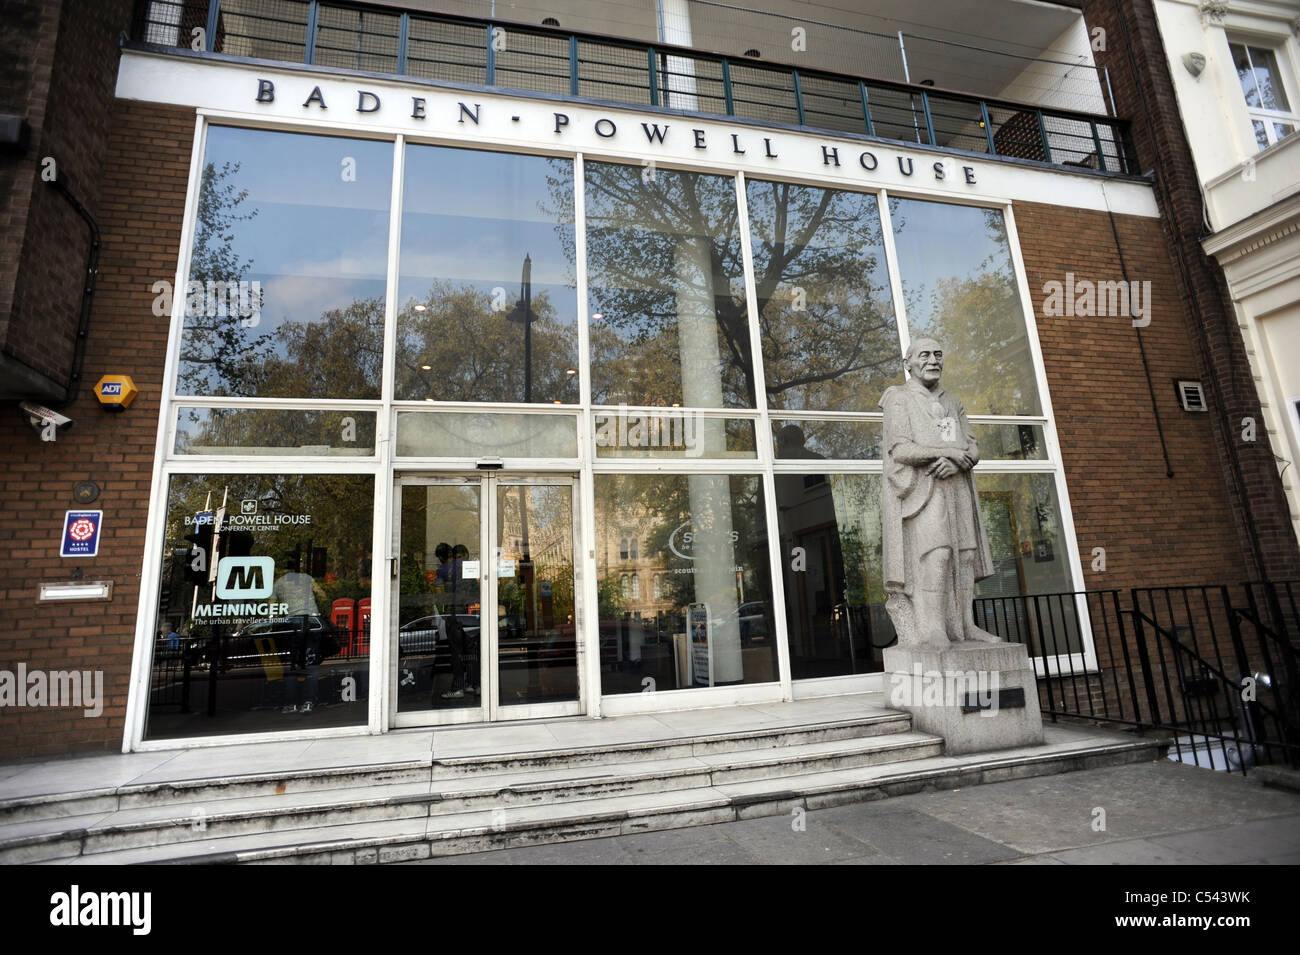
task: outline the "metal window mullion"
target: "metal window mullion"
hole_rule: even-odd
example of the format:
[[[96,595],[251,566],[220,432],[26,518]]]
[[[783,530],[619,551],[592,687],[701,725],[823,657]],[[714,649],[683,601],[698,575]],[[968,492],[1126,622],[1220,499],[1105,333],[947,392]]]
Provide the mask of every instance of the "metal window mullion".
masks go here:
[[[577,36],[570,33],[569,40],[569,57],[570,93],[575,96],[579,95],[579,77],[578,44]]]
[[[650,105],[655,106],[659,105],[658,74],[656,63],[656,56],[655,47],[646,47],[650,98]]]
[[[219,16],[220,0],[210,0],[206,25],[205,50],[209,52],[215,52],[215,38],[219,20]]]
[[[929,144],[933,146],[937,144],[928,95],[923,89],[920,94],[924,113],[927,131],[929,138]]]
[[[979,102],[983,121],[986,133],[987,142],[990,155],[997,155],[997,153],[991,126],[991,120],[986,101],[982,99]]]
[[[869,105],[869,101],[867,88],[864,82],[859,80],[858,84],[859,88],[860,97],[867,134],[875,136],[874,126]]]
[[[319,8],[318,0],[311,0],[309,7],[309,13],[305,40],[304,63],[310,65],[314,63],[316,37]]]
[[[800,78],[798,70],[791,70],[798,121],[800,127],[806,125]]]
[[[490,20],[485,27],[486,42],[485,85],[490,86],[496,85],[495,76],[495,59],[494,36],[495,26]]]
[[[721,70],[723,82],[723,86],[725,109],[726,115],[734,115],[734,100],[733,95],[729,59],[723,58],[721,62]]]

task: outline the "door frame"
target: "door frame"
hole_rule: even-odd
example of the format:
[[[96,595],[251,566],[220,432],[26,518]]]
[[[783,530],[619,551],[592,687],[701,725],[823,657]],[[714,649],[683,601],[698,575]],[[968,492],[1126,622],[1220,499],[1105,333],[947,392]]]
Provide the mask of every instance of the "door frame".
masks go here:
[[[391,564],[389,580],[390,607],[385,639],[389,651],[387,700],[383,703],[389,729],[558,718],[580,716],[587,712],[588,686],[584,671],[586,652],[582,619],[583,570],[579,557],[581,540],[579,473],[493,470],[465,471],[403,471],[394,473],[390,527]],[[401,546],[401,512],[403,487],[471,486],[479,489],[480,618],[479,679],[479,706],[400,712],[398,708],[400,655],[397,643],[400,624]],[[564,486],[570,488],[571,550],[574,579],[575,669],[578,691],[576,700],[506,705],[501,704],[498,657],[500,642],[498,614],[484,611],[499,605],[498,570],[502,550],[496,541],[498,524],[497,489],[514,486]]]

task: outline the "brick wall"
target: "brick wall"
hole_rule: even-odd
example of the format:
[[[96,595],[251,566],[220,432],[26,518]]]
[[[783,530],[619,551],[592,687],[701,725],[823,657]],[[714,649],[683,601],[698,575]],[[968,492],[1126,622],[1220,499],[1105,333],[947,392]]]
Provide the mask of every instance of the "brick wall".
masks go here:
[[[101,3],[16,3],[16,29],[10,31],[8,3],[4,47],[14,42],[23,48],[0,76],[0,94],[6,98],[5,109],[25,116],[31,128],[31,141],[24,155],[7,157],[0,165],[0,188],[9,200],[0,247],[0,319],[4,322],[1,340],[4,355],[62,385],[71,371],[89,243],[89,227],[66,200],[41,177],[48,159],[53,159],[61,177],[66,177],[70,191],[91,213],[97,216],[100,173],[109,134],[110,109],[117,70],[119,32],[130,24],[130,0],[107,0]]]
[[[1228,501],[1234,520],[1234,530],[1250,560],[1242,569],[1242,578],[1300,579],[1300,552],[1291,526],[1287,504],[1271,448],[1263,432],[1262,412],[1222,270],[1199,245],[1206,235],[1201,192],[1183,126],[1151,0],[1088,0],[1083,7],[1088,27],[1106,30],[1106,49],[1093,54],[1099,64],[1108,68],[1119,115],[1130,120],[1142,170],[1155,170],[1157,199],[1164,223],[1163,243],[1181,298],[1189,338],[1195,345],[1196,377],[1205,383],[1214,445],[1207,450],[1206,469],[1218,467],[1220,481],[1230,489]],[[1253,417],[1260,437],[1251,443],[1241,439],[1242,420]]]
[[[1235,527],[1215,445],[1215,424],[1211,414],[1183,412],[1178,402],[1173,380],[1200,377],[1197,350],[1189,331],[1158,219],[1116,215],[1116,224],[1130,280],[1152,282],[1151,324],[1140,330],[1174,477],[1168,478],[1137,336],[1130,317],[1047,316],[1043,311],[1046,282],[1064,282],[1069,271],[1079,280],[1112,281],[1121,279],[1120,257],[1107,213],[1017,202],[1015,214],[1058,429],[1085,578],[1089,589],[1236,581],[1248,576],[1249,554]],[[1106,548],[1106,570],[1101,574],[1090,570],[1093,547]]]
[[[193,110],[117,101],[106,119],[112,131],[99,184],[99,217],[104,242],[98,291],[87,345],[85,376],[91,384],[106,372],[130,374],[141,392],[128,411],[112,414],[100,409],[87,387],[65,411],[76,423],[47,444],[16,414],[0,415],[0,447],[4,448],[5,465],[0,484],[0,611],[6,624],[0,632],[0,669],[14,671],[19,661],[31,669],[104,669],[104,714],[91,720],[75,709],[0,709],[0,758],[120,748],[134,638],[149,496],[169,320],[153,316],[153,282],[175,277],[194,127]],[[81,507],[70,497],[75,483],[93,479],[103,490],[93,507],[105,511],[99,556],[91,561],[58,558],[64,510]],[[37,602],[39,582],[69,579],[80,570],[87,579],[112,579],[112,601],[79,605]]]

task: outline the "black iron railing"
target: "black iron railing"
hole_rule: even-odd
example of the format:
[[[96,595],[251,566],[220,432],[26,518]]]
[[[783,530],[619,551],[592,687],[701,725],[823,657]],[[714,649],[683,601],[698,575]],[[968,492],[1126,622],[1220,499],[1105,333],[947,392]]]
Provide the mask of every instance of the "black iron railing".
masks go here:
[[[1138,172],[1126,122],[1114,118],[985,98],[927,86],[761,62],[754,59],[495,20],[405,12],[394,8],[307,0],[147,0],[138,4],[133,37],[138,41],[164,47],[544,93],[783,124],[832,132],[864,134],[890,140],[1122,174]]]
[[[1008,640],[1025,643],[1038,666],[1041,708],[1052,720],[1071,717],[1167,734],[1180,761],[1241,772],[1258,763],[1281,763],[1300,768],[1300,589],[1295,581],[1219,585],[1163,587],[983,598],[974,601],[978,623]]]

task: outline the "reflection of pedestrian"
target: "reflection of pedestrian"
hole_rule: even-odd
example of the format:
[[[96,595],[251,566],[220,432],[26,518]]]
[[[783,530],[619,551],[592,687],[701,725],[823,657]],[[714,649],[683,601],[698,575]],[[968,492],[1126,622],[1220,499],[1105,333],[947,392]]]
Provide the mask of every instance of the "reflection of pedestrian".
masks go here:
[[[464,561],[468,556],[468,548],[461,543],[452,548],[444,542],[434,551],[442,562],[435,575],[444,592],[444,608],[447,637],[451,656],[452,682],[450,690],[441,695],[443,699],[459,699],[464,697],[466,692],[476,693],[473,681],[466,681],[466,660],[468,642],[461,615],[468,607],[468,592],[467,583],[464,579]]]
[[[320,654],[318,630],[313,629],[313,624],[319,623],[319,610],[316,601],[317,592],[323,593],[310,575],[301,572],[298,558],[292,557],[285,561],[286,572],[275,582],[271,601],[281,605],[287,619],[285,628],[293,634],[287,638],[289,644],[288,677],[290,681],[292,697],[281,712],[290,713],[297,711],[308,715],[313,711],[316,699]]]

